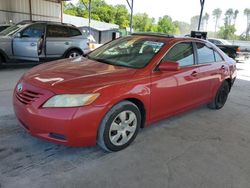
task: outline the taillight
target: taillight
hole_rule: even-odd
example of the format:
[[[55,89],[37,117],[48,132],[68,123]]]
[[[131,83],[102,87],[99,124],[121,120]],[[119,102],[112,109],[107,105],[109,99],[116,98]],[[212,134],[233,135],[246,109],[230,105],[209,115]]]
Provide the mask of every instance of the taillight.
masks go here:
[[[94,43],[89,43],[89,47],[92,51],[93,50],[96,48]]]
[[[240,52],[240,48],[239,46],[236,50],[237,54],[238,53]]]

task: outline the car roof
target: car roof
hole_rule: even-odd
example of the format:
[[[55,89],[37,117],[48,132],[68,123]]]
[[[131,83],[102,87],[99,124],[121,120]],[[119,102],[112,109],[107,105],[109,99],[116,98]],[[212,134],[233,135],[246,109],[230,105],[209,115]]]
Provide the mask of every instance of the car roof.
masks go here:
[[[192,37],[184,36],[185,37],[181,36],[176,36],[163,33],[147,32],[141,32],[137,33],[134,33],[130,34],[133,36],[137,36],[157,38],[161,38],[161,39],[170,41],[170,40],[175,42],[182,41],[192,41],[196,42],[195,41],[199,42],[208,43],[208,41],[206,40]]]
[[[72,24],[58,22],[50,21],[35,21],[25,20],[18,23],[19,24],[28,24],[39,23],[43,23],[57,25],[62,25],[75,27],[77,27]]]
[[[165,33],[150,32],[141,32],[137,33],[132,33],[132,35],[145,36],[152,36],[161,37],[170,38],[174,38],[174,35],[165,34]]]

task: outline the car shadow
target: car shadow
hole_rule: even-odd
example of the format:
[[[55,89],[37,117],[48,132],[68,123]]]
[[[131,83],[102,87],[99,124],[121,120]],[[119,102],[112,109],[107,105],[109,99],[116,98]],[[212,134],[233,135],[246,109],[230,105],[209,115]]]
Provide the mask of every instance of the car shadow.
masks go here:
[[[40,64],[36,63],[10,63],[8,64],[3,64],[0,69],[0,71],[3,70],[9,70],[20,69],[27,68],[31,68]]]

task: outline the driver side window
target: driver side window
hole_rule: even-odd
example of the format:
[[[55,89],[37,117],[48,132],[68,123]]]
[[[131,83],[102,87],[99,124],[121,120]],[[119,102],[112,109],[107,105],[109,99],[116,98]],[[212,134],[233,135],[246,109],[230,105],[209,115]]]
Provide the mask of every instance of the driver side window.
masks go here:
[[[194,57],[193,46],[191,42],[182,42],[177,44],[169,50],[169,52],[164,56],[163,61],[173,61],[178,62],[180,67],[189,66],[194,64]]]
[[[44,35],[45,29],[45,25],[43,24],[33,24],[24,29],[21,33],[21,37],[34,38],[40,38]]]

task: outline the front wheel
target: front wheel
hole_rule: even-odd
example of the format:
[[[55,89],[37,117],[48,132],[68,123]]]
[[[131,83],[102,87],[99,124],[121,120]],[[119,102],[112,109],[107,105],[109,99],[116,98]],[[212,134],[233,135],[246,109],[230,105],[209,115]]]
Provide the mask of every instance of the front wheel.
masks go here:
[[[212,109],[221,109],[223,107],[227,100],[228,96],[228,95],[230,91],[229,83],[226,81],[224,81],[218,90],[215,97],[212,102],[208,104],[208,107]]]
[[[105,116],[100,126],[98,134],[98,145],[102,148],[107,151],[119,151],[125,148],[131,144],[135,138],[137,134],[141,124],[141,115],[140,111],[136,105],[135,104],[128,101],[124,101],[119,103],[113,107],[111,109]]]

